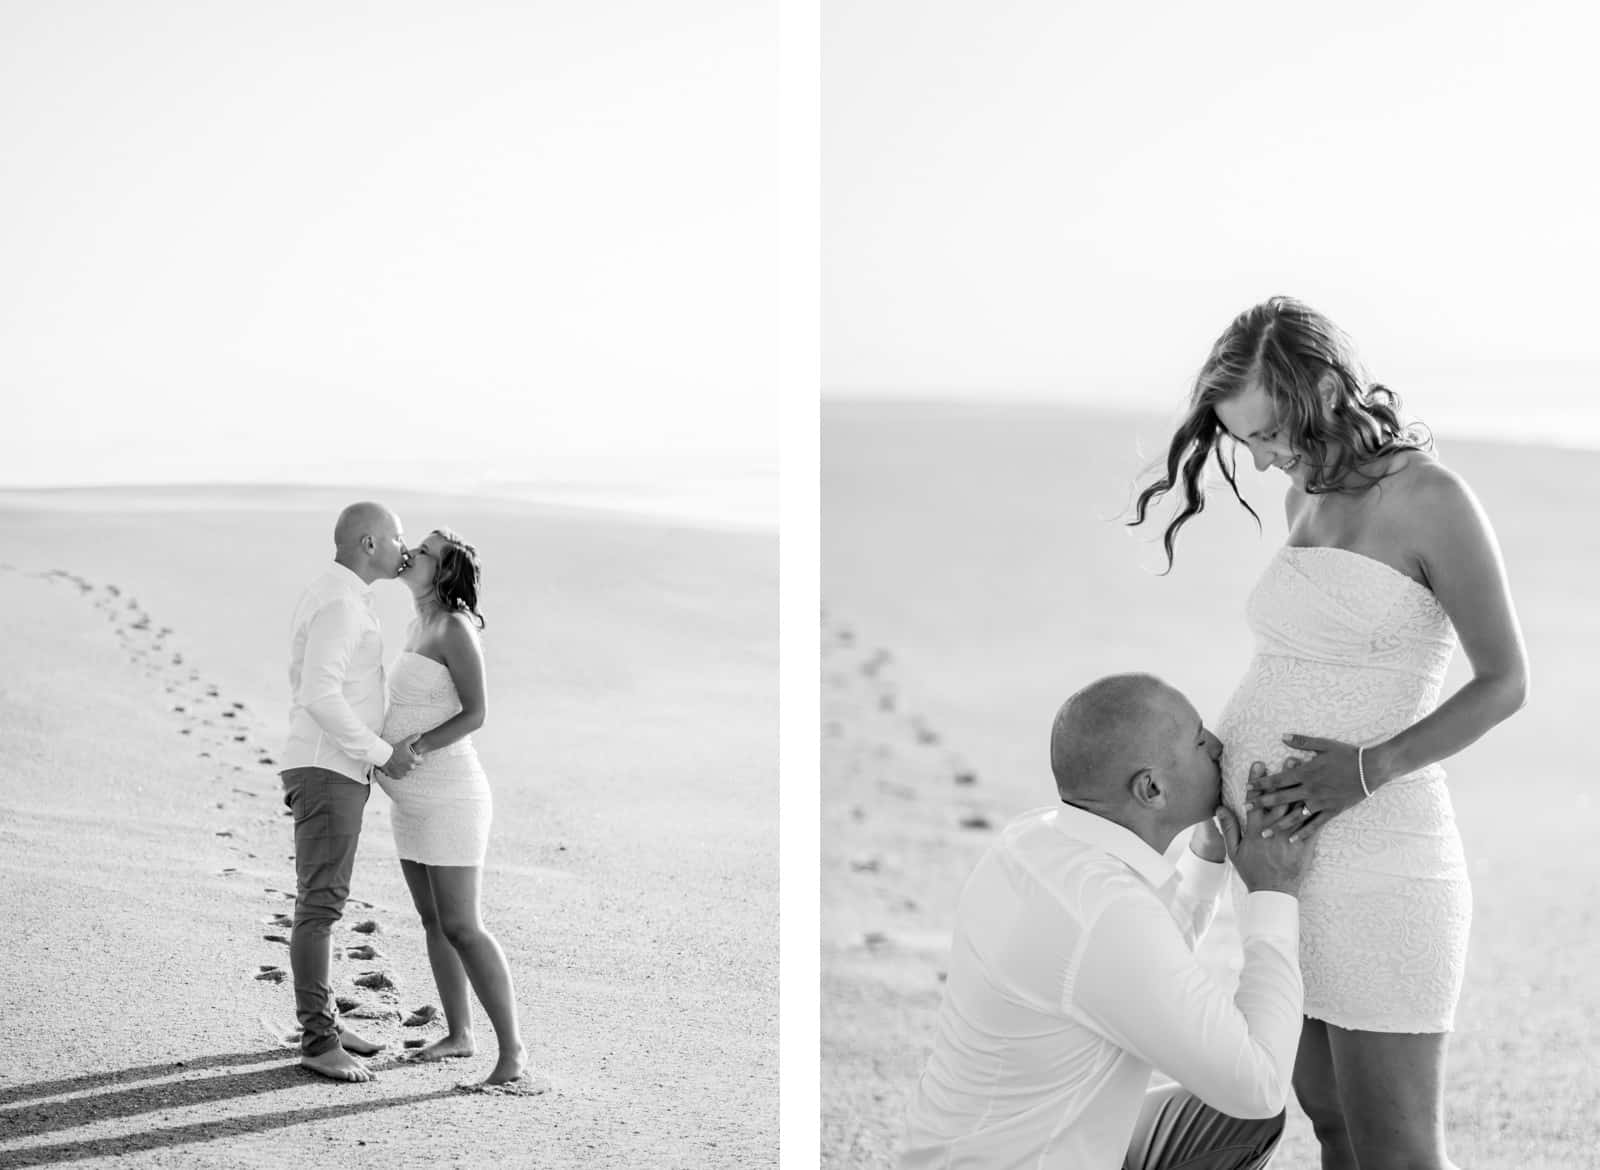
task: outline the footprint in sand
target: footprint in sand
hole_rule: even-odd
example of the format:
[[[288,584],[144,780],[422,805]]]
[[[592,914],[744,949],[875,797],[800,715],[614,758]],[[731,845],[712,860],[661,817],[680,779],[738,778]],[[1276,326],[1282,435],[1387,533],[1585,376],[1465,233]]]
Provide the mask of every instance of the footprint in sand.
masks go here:
[[[282,983],[286,978],[288,973],[281,968],[269,965],[261,965],[258,972],[255,976],[256,980],[274,983]]]
[[[395,990],[395,983],[385,972],[367,972],[351,980],[356,986],[372,990]]]
[[[376,948],[370,945],[364,944],[359,946],[345,948],[345,954],[347,958],[365,961],[373,961],[384,956]]]
[[[262,936],[264,940],[285,945],[289,945],[290,941],[287,937],[276,934],[266,934]]]
[[[973,813],[963,817],[959,822],[961,828],[972,830],[988,830],[992,828],[992,823],[986,815],[979,813]]]
[[[380,928],[377,922],[373,920],[366,920],[362,922],[354,925],[350,928],[356,933],[369,934],[381,933]]]
[[[548,1075],[541,1073],[529,1073],[513,1081],[500,1084],[490,1084],[479,1082],[461,1082],[455,1086],[458,1091],[472,1093],[499,1096],[537,1096],[552,1092],[553,1084]]]

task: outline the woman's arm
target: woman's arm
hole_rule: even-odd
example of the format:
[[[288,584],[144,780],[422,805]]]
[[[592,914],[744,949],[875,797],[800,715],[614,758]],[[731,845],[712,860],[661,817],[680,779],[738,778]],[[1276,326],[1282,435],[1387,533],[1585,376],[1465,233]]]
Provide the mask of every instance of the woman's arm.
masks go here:
[[[1284,742],[1293,749],[1316,753],[1296,770],[1269,776],[1252,790],[1251,799],[1268,809],[1298,802],[1305,806],[1305,818],[1296,835],[1364,799],[1359,775],[1364,772],[1368,790],[1452,756],[1519,709],[1527,698],[1529,674],[1526,652],[1493,530],[1477,499],[1457,476],[1440,466],[1422,468],[1405,509],[1404,540],[1415,553],[1431,589],[1455,627],[1474,676],[1431,713],[1385,741],[1366,748],[1359,759],[1356,745],[1299,734],[1285,735]]]
[[[1498,544],[1487,516],[1465,483],[1446,469],[1433,464],[1418,479],[1414,506],[1407,510],[1417,519],[1412,536],[1429,585],[1452,621],[1472,671],[1472,678],[1427,716],[1386,741],[1369,747],[1363,757],[1369,788],[1454,755],[1521,708],[1529,690],[1529,671],[1525,646],[1512,601]]]
[[[450,672],[462,705],[461,711],[438,726],[426,732],[415,741],[415,750],[422,754],[443,748],[483,726],[486,712],[486,688],[484,662],[476,629],[464,615],[452,614],[446,621],[440,647],[444,664]]]

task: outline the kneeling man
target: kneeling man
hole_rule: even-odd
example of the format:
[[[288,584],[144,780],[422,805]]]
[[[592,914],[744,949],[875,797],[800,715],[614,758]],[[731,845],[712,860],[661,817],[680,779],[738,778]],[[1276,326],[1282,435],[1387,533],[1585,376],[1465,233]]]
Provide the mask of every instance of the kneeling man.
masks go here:
[[[974,871],[961,895],[936,1040],[910,1104],[902,1170],[1002,1168],[1252,1170],[1265,1166],[1279,1138],[1302,1019],[1297,893],[1311,845],[1261,833],[1285,815],[1252,811],[1244,831],[1220,804],[1220,744],[1182,694],[1151,675],[1127,674],[1100,679],[1068,699],[1055,717],[1049,753],[1061,804],[1027,814],[1008,825]],[[1233,997],[1194,959],[1193,945],[1209,923],[1226,874],[1226,856],[1250,891],[1239,911],[1245,961]],[[1179,832],[1199,825],[1176,867],[1163,856]],[[1151,1091],[1153,1069],[1178,1082]]]

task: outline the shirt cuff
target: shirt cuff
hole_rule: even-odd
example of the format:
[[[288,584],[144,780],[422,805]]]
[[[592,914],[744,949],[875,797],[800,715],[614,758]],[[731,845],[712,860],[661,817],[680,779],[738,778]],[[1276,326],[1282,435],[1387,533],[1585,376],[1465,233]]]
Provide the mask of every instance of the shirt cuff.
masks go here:
[[[1296,896],[1284,892],[1264,890],[1248,893],[1240,917],[1241,938],[1274,938],[1280,940],[1295,954],[1298,949],[1299,903]]]
[[[1203,904],[1219,896],[1224,884],[1228,867],[1226,861],[1212,862],[1202,858],[1186,846],[1175,865],[1179,878],[1179,888],[1196,901]]]
[[[368,763],[380,768],[386,765],[392,757],[394,748],[380,737],[375,747],[370,750],[365,757]]]

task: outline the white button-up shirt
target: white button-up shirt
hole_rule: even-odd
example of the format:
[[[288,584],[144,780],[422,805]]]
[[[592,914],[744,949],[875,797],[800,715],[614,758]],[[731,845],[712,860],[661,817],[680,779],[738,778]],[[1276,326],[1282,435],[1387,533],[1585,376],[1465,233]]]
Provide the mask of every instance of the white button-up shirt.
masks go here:
[[[387,763],[393,750],[379,735],[385,718],[386,694],[381,628],[373,604],[371,587],[349,569],[335,562],[302,593],[291,620],[290,684],[293,698],[282,768],[321,766],[363,783],[369,782],[369,768]]]
[[[1298,902],[1276,891],[1248,894],[1241,912],[1244,964],[1234,997],[1194,960],[1193,946],[1210,921],[1228,866],[1204,861],[1187,849],[1176,867],[1130,831],[1097,815],[1063,805],[1028,813],[1008,825],[972,874],[960,897],[945,992],[931,1056],[910,1103],[902,1170],[1116,1169],[1121,1166],[1154,1068],[1158,1069],[1216,1109],[1235,1117],[1271,1117],[1285,1106],[1301,1024],[1303,990],[1298,965]]]

